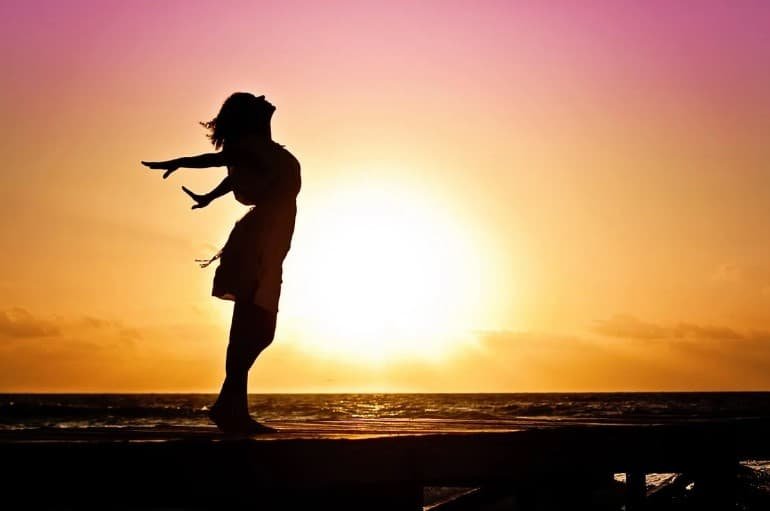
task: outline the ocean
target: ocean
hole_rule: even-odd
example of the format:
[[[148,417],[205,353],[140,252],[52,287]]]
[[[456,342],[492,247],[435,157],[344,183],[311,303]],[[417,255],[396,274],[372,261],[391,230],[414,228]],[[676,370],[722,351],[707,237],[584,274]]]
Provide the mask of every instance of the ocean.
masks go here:
[[[360,430],[397,431],[411,430],[462,431],[500,430],[573,423],[657,423],[675,421],[694,421],[715,418],[739,418],[770,417],[770,392],[741,392],[737,393],[530,393],[486,394],[253,394],[249,396],[250,408],[256,419],[291,429],[347,427]],[[212,428],[206,412],[216,396],[209,394],[0,394],[0,430],[42,428]]]

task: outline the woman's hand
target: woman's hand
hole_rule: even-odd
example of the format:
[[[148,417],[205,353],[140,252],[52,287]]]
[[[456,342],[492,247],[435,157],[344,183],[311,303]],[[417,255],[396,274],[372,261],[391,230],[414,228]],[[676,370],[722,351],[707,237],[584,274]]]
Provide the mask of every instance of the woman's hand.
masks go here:
[[[190,209],[197,209],[206,207],[210,203],[212,199],[208,195],[202,195],[196,194],[187,188],[182,185],[182,190],[196,202]]]
[[[165,171],[162,177],[165,179],[180,167],[172,161],[151,162],[149,161],[141,161],[142,164],[151,169],[156,170],[165,170]]]

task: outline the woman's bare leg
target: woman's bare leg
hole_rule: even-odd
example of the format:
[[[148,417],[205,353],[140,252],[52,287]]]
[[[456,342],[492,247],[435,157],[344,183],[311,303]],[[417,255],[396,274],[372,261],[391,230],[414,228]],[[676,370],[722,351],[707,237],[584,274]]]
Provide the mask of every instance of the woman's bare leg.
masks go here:
[[[222,430],[235,430],[244,428],[247,421],[252,422],[248,413],[247,392],[248,372],[259,355],[273,340],[275,328],[276,314],[247,301],[235,301],[226,359],[226,377],[218,398],[212,410],[212,418]]]

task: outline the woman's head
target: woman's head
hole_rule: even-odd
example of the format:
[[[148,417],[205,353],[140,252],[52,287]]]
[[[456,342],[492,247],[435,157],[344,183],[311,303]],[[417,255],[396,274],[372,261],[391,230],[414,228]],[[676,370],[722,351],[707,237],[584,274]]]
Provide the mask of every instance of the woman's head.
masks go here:
[[[209,137],[216,149],[220,148],[227,140],[239,137],[246,134],[255,134],[271,138],[270,121],[275,107],[262,96],[257,97],[252,94],[243,92],[236,92],[226,99],[216,117],[210,121],[200,123],[210,131]]]

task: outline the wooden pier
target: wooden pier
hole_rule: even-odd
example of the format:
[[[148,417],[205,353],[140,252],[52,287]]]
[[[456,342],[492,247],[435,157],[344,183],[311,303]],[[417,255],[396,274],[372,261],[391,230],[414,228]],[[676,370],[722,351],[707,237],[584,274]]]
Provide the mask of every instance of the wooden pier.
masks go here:
[[[226,437],[207,430],[62,430],[0,431],[0,489],[4,502],[25,502],[24,508],[93,509],[172,506],[176,509],[291,509],[422,510],[424,486],[481,488],[456,502],[435,509],[482,509],[484,500],[508,498],[512,509],[620,509],[612,497],[615,473],[626,473],[627,488],[622,497],[628,509],[645,509],[644,474],[670,472],[689,474],[694,482],[693,494],[701,509],[734,509],[735,495],[734,479],[740,459],[770,459],[769,420],[748,419],[671,424],[574,425],[505,431],[432,433],[428,428],[404,433],[298,430],[249,438]]]

